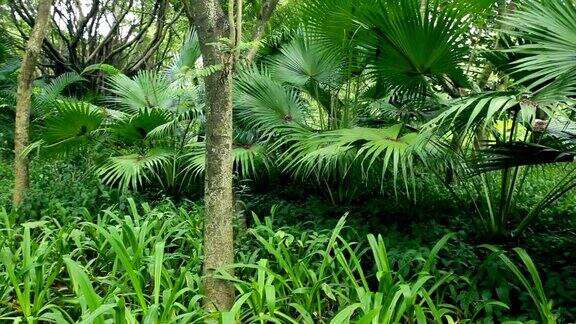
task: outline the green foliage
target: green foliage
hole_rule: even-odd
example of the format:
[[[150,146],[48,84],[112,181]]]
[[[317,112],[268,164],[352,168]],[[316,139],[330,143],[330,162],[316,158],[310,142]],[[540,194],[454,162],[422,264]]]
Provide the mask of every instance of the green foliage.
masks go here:
[[[267,218],[263,224],[255,219],[255,228],[249,232],[257,241],[256,248],[243,248],[240,253],[241,263],[234,265],[238,278],[232,278],[224,273],[222,278],[233,281],[239,293],[236,304],[226,317],[242,322],[269,321],[283,323],[344,323],[355,322],[380,323],[414,321],[452,321],[475,322],[485,316],[487,321],[492,313],[509,309],[503,302],[480,298],[470,277],[460,276],[450,271],[443,271],[439,262],[449,261],[437,256],[453,235],[446,235],[430,250],[424,250],[422,254],[404,250],[401,259],[390,257],[381,236],[368,235],[369,249],[345,239],[343,235],[344,219],[339,220],[334,230],[306,230],[301,227],[288,227],[272,230],[271,219]],[[464,301],[462,293],[477,299],[472,303]],[[451,304],[458,299],[462,304]]]
[[[37,98],[33,104],[36,110],[41,111],[47,112],[49,113],[52,103],[57,102],[58,99],[62,99],[65,97],[63,95],[66,89],[72,85],[82,82],[87,81],[82,76],[75,72],[69,72],[60,75],[52,79],[46,84],[40,84],[39,87],[41,91],[38,95]]]
[[[169,83],[164,75],[152,72],[145,71],[139,73],[133,79],[123,74],[112,75],[109,80],[109,90],[116,95],[109,99],[112,103],[117,105],[123,111],[129,113],[137,113],[145,109],[160,108],[167,108],[173,100],[172,94],[169,90]]]
[[[110,75],[116,75],[121,74],[121,71],[116,68],[115,67],[108,64],[96,64],[88,66],[82,72],[83,75],[89,73],[96,71],[101,71]]]
[[[392,170],[393,181],[396,182],[396,178],[400,174],[407,178],[413,171],[408,168],[413,164],[407,151],[414,148],[417,141],[417,135],[413,133],[401,135],[402,124],[385,128],[378,129],[368,128],[360,128],[344,129],[325,132],[318,134],[303,133],[298,137],[294,136],[297,141],[283,156],[289,170],[293,170],[297,175],[305,178],[315,177],[319,180],[328,178],[334,175],[335,170],[339,170],[336,176],[346,180],[349,172],[356,176],[351,169],[356,168],[362,170],[362,176],[367,183],[369,178],[380,175],[383,183],[386,171]]]
[[[200,193],[205,169],[205,79],[224,66],[202,66],[199,36],[193,31],[180,33],[181,45],[162,44],[166,66],[123,73],[111,64],[92,64],[80,72],[41,76],[34,84],[31,136],[35,142],[29,148],[32,181],[25,204],[18,212],[8,213],[12,176],[13,123],[19,62],[12,59],[16,51],[8,36],[0,35],[0,155],[11,159],[0,164],[0,263],[0,321],[108,323],[200,323],[209,315],[219,316],[223,323],[413,323],[570,322],[576,315],[573,259],[575,198],[570,194],[576,185],[574,103],[576,76],[574,62],[576,7],[573,1],[533,0],[515,2],[512,9],[507,1],[333,0],[281,1],[255,65],[235,67],[233,149],[237,204],[244,216],[254,209],[261,215],[279,203],[271,218],[238,219],[249,229],[238,228],[235,276],[221,271],[222,279],[235,283],[238,294],[231,311],[207,315],[202,309],[202,210],[183,198]],[[257,17],[264,1],[247,1],[241,18]],[[243,50],[255,44],[243,43],[235,49],[242,61]],[[151,198],[163,201],[153,208],[141,202]],[[254,22],[245,21],[245,36],[255,29]],[[123,199],[129,190],[140,192],[134,199]],[[512,249],[518,258],[506,256],[512,245],[525,247]],[[501,246],[476,247],[488,240]],[[47,160],[51,153],[67,161]],[[180,199],[178,206],[165,197]]]
[[[150,181],[149,176],[154,176],[161,180],[161,175],[157,172],[161,172],[163,165],[170,162],[171,155],[170,152],[153,149],[141,155],[134,154],[109,158],[107,163],[99,168],[98,173],[104,183],[111,185],[117,184],[121,189],[126,190],[129,188],[138,188],[142,186],[144,182]]]
[[[61,101],[54,104],[51,113],[45,115],[43,134],[43,146],[54,151],[67,151],[77,147],[88,144],[87,142],[95,136],[95,132],[99,129],[104,119],[104,112],[99,108],[84,102],[77,102]]]
[[[187,210],[169,205],[152,210],[146,203],[139,209],[133,200],[129,200],[129,214],[122,214],[112,210],[105,210],[91,223],[78,218],[68,218],[64,227],[59,226],[59,220],[47,217],[42,221],[15,225],[10,222],[11,215],[4,215],[3,229],[9,235],[4,238],[1,275],[4,279],[0,289],[7,302],[0,306],[2,320],[55,321],[60,323],[121,321],[132,323],[146,321],[157,323],[182,322],[192,323],[201,322],[203,314],[199,306],[200,296],[198,295],[200,279],[195,273],[199,272],[201,251],[201,222],[198,209]],[[168,255],[164,255],[165,250],[171,251]]]
[[[522,191],[523,181],[530,168],[548,163],[573,162],[573,137],[570,130],[571,118],[566,118],[567,110],[573,103],[569,97],[573,95],[573,61],[567,58],[574,54],[573,45],[574,25],[571,18],[576,14],[575,5],[571,2],[541,1],[527,1],[519,3],[519,9],[508,15],[504,20],[508,36],[519,38],[504,51],[512,57],[511,70],[504,66],[503,70],[515,78],[513,91],[486,93],[469,96],[451,103],[448,108],[428,124],[442,135],[451,135],[449,147],[462,155],[467,162],[465,168],[472,167],[478,172],[501,170],[499,194],[495,196],[488,190],[490,175],[483,175],[476,181],[475,190],[482,193],[487,211],[478,211],[489,216],[483,216],[492,235],[500,236],[510,234],[507,223],[511,223],[510,214],[516,193]],[[572,171],[557,179],[558,184],[543,197],[514,228],[513,233],[517,234],[533,222],[538,214],[576,186]]]
[[[532,288],[512,287],[504,280],[485,287],[486,279],[477,272],[479,265],[476,249],[454,240],[454,235],[447,236],[429,250],[423,247],[431,243],[415,242],[414,237],[433,242],[444,235],[438,224],[423,224],[410,235],[390,229],[364,241],[365,233],[386,230],[367,225],[356,212],[345,227],[343,221],[330,223],[327,214],[320,216],[320,207],[336,216],[339,212],[321,202],[315,210],[307,205],[303,208],[317,224],[293,219],[297,209],[287,206],[274,219],[301,224],[277,228],[270,219],[260,222],[257,217],[247,236],[239,236],[237,260],[235,281],[238,291],[236,306],[221,318],[234,318],[244,322],[267,320],[285,322],[355,322],[364,318],[378,323],[420,319],[422,314],[432,322],[437,317],[471,322],[517,317],[525,320],[538,315],[525,309],[521,314],[508,312],[500,300],[512,307],[516,299],[504,300],[493,290],[528,291]],[[52,199],[59,202],[60,208],[36,204],[38,222],[16,225],[22,216],[7,214],[1,217],[5,225],[0,239],[11,254],[10,260],[0,266],[0,276],[5,276],[0,291],[11,303],[0,305],[2,318],[21,318],[25,316],[48,320],[97,322],[122,318],[126,321],[187,322],[202,321],[200,272],[201,268],[202,218],[201,208],[185,203],[179,208],[167,201],[152,209],[145,203],[138,207],[132,199],[98,213],[103,200],[74,201],[96,211],[90,213],[63,201],[79,194],[90,182],[63,181],[72,170],[56,171],[46,167],[45,175],[32,183],[46,183],[43,187],[32,188],[30,198]],[[26,228],[30,231],[30,257],[35,266],[32,278],[11,283],[9,269],[19,278],[24,259]],[[492,276],[499,278],[506,273],[496,266]],[[62,175],[63,179],[54,179],[54,175]],[[22,291],[18,298],[16,286]]]
[[[535,0],[523,2],[521,8],[506,18],[505,23],[514,28],[511,34],[527,41],[526,43],[511,47],[510,51],[525,56],[513,63],[513,71],[527,74],[519,79],[518,83],[526,83],[528,88],[539,92],[538,96],[547,97],[554,96],[574,95],[576,79],[574,61],[570,58],[574,52],[576,30],[573,21],[576,16],[576,5],[570,1]]]
[[[498,256],[506,266],[517,278],[528,292],[534,303],[541,317],[541,321],[544,323],[556,323],[557,316],[552,312],[552,302],[548,300],[544,291],[540,277],[536,268],[532,260],[524,250],[520,248],[513,249],[519,257],[520,257],[530,276],[529,280],[516,265],[504,254],[496,248],[488,245],[486,248],[498,254]]]
[[[351,54],[350,64],[357,66],[369,65],[374,78],[385,91],[394,91],[410,97],[430,94],[430,82],[442,86],[448,80],[459,86],[466,86],[468,82],[462,66],[470,50],[464,36],[473,18],[486,9],[487,5],[467,6],[459,1],[441,4],[437,1],[427,1],[424,8],[418,0],[393,1],[381,0],[357,3],[350,1],[336,0],[332,1],[310,1],[305,8],[309,19],[309,27],[314,36],[327,50],[347,53]]]

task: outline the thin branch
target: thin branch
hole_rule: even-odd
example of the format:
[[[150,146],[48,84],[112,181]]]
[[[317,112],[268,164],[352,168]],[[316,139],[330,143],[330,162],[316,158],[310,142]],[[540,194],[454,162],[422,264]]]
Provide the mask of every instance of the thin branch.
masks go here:
[[[133,4],[133,0],[130,0],[126,10],[121,13],[120,17],[116,19],[115,23],[112,27],[109,32],[101,42],[97,46],[88,57],[85,62],[91,62],[102,49],[105,46],[109,44],[117,33],[122,22],[128,13],[130,8]]]
[[[76,34],[73,39],[70,46],[72,52],[74,51],[78,45],[79,42],[82,38],[85,29],[91,19],[95,16],[98,11],[100,3],[100,0],[93,0],[91,8],[87,15],[82,17],[81,18],[77,25],[77,29]],[[82,16],[81,8],[79,9]]]
[[[258,43],[263,37],[265,33],[266,27],[269,20],[278,4],[279,0],[267,0],[262,6],[259,16],[257,26],[254,33],[252,41],[254,43]],[[254,59],[258,50],[258,46],[253,46],[249,51],[246,57],[246,62],[251,63]]]

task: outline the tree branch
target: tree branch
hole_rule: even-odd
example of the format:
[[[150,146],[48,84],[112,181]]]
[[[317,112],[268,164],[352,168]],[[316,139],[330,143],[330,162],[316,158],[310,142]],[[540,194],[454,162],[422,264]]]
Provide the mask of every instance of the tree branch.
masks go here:
[[[258,20],[257,26],[254,33],[253,37],[252,42],[257,43],[263,38],[266,28],[268,22],[278,4],[279,0],[266,0],[261,9]],[[258,50],[258,46],[253,46],[249,51],[246,57],[246,60],[249,64],[253,61]]]

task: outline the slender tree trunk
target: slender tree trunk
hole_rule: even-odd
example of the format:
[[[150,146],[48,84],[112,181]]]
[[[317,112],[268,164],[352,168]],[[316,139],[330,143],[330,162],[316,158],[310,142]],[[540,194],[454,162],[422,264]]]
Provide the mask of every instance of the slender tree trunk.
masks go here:
[[[234,61],[234,56],[231,51],[223,51],[214,45],[221,39],[230,37],[231,28],[218,0],[191,0],[191,7],[193,14],[193,20],[199,35],[203,57],[204,66],[221,65],[221,70],[207,77],[205,82],[208,100],[206,116],[206,159],[205,204],[204,259],[204,293],[207,298],[206,306],[209,311],[218,310],[228,310],[232,307],[234,300],[234,288],[231,283],[213,278],[215,269],[232,264],[234,260],[233,229],[234,205],[233,207],[232,170],[233,163],[232,154],[232,84]]]
[[[265,34],[266,26],[269,20],[279,1],[280,0],[268,0],[263,4],[259,15],[257,24],[255,32],[253,36],[253,42],[259,42]],[[247,62],[250,63],[254,60],[258,49],[258,47],[254,46],[249,51],[247,54],[246,59]]]
[[[29,143],[29,126],[33,76],[38,58],[41,52],[42,43],[47,33],[50,22],[50,10],[53,0],[40,0],[37,13],[37,17],[23,57],[20,74],[18,80],[16,107],[15,128],[15,165],[14,169],[15,175],[15,179],[13,197],[13,207],[16,208],[20,207],[24,199],[29,180],[28,167],[28,159],[23,153],[24,149]]]

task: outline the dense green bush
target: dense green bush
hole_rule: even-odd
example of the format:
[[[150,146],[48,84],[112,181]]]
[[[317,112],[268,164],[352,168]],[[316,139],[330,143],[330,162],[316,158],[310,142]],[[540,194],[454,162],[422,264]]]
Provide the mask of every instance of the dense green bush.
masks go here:
[[[86,161],[79,157],[70,161],[49,161],[33,160],[30,167],[31,175],[30,186],[22,210],[24,221],[37,220],[43,216],[66,215],[71,214],[75,216],[80,216],[85,208],[94,213],[99,212],[103,206],[108,206],[119,201],[120,193],[101,184],[97,177],[85,170],[90,167]],[[5,189],[0,194],[0,205],[8,208],[11,204],[11,189],[13,185],[13,167],[11,161],[0,160],[0,185]]]

